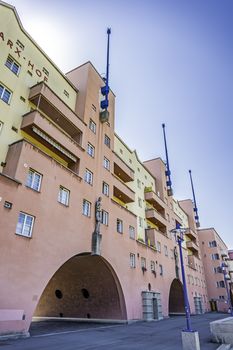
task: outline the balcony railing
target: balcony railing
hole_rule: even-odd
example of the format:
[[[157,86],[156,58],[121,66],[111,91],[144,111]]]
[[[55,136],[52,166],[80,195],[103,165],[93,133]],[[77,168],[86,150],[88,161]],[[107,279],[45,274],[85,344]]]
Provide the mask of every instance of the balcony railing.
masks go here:
[[[164,216],[159,213],[159,212],[154,209],[147,209],[146,212],[146,219],[147,219],[157,226],[161,232],[166,234],[167,232],[167,222]]]
[[[162,200],[154,191],[150,190],[147,188],[145,188],[145,200],[154,206],[158,211],[163,212],[164,212],[165,207],[165,203]]]
[[[113,174],[114,179],[113,192],[113,196],[117,198],[121,201],[127,204],[135,201],[135,193],[121,180],[114,175]]]
[[[193,252],[195,254],[199,254],[198,246],[192,241],[187,241],[186,244],[187,248]]]
[[[113,152],[114,170],[114,174],[124,182],[129,182],[134,180],[134,171],[130,168],[128,166],[117,154]]]

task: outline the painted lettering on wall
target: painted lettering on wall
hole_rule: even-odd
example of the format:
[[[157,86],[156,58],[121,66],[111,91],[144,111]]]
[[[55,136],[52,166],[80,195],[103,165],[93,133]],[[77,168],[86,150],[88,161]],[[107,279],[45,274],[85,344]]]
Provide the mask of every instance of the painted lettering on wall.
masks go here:
[[[33,73],[34,72],[39,78],[43,78],[43,81],[47,82],[48,80],[48,76],[44,75],[43,70],[44,69],[39,70],[41,69],[37,68],[31,59],[28,59],[24,56],[23,51],[23,50],[16,45],[13,41],[8,38],[6,38],[4,32],[0,32],[0,43],[3,42],[7,43],[6,44],[13,52],[17,57],[18,60],[22,60],[22,59],[27,61],[27,65],[29,70]]]

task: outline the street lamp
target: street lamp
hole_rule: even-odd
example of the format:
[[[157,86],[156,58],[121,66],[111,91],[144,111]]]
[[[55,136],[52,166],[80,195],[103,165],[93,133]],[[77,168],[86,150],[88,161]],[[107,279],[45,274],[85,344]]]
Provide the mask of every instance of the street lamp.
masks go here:
[[[182,337],[183,349],[186,350],[184,349],[200,350],[200,345],[198,332],[192,329],[191,325],[190,308],[188,297],[188,293],[187,289],[183,258],[182,247],[182,243],[184,240],[184,235],[188,229],[189,228],[182,228],[177,222],[176,227],[176,228],[171,230],[172,233],[174,233],[176,242],[178,243],[180,255],[181,270],[182,276],[183,285],[184,301],[185,307],[186,323],[186,327],[187,328],[182,331]]]
[[[221,265],[221,270],[223,274],[224,278],[224,282],[226,287],[228,303],[230,310],[231,316],[233,316],[233,310],[230,294],[228,283],[229,277],[227,277],[227,271],[226,269],[228,266],[224,261]]]

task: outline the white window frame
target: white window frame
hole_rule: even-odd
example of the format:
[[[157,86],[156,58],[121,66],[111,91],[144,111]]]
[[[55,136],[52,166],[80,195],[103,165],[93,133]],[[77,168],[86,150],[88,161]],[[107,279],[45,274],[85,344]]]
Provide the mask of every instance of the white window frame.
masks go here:
[[[26,187],[30,188],[35,191],[40,192],[42,179],[43,175],[31,168],[30,167],[27,175],[26,183]],[[37,187],[35,186],[36,180],[36,176],[40,177],[39,178],[39,183]],[[30,174],[32,174],[31,182],[29,182],[30,180]]]
[[[109,185],[105,182],[103,182],[102,187],[102,193],[108,197],[109,197]]]
[[[135,234],[135,227],[134,227],[131,225],[129,225],[129,236],[131,239],[135,239],[136,235]]]
[[[143,218],[142,217],[138,217],[139,221],[139,227],[143,228]]]
[[[151,271],[154,272],[155,272],[155,261],[152,261],[151,259]]]
[[[58,198],[58,202],[65,206],[69,206],[70,192],[68,189],[62,186],[60,186],[59,189]],[[64,196],[65,194],[65,198]]]
[[[168,256],[168,249],[167,245],[164,245],[164,252],[165,256]]]
[[[164,273],[163,266],[162,264],[159,264],[160,276],[163,276]]]
[[[96,123],[91,119],[90,119],[89,124],[89,128],[95,135],[96,133]]]
[[[141,182],[138,178],[137,180],[137,186],[140,190],[141,188]]]
[[[109,224],[109,213],[107,211],[103,210],[102,209],[102,213],[101,220],[102,224],[106,225],[107,227]]]
[[[82,214],[85,216],[90,217],[91,215],[91,204],[88,200],[84,199],[83,198],[83,203]]]
[[[141,268],[147,269],[146,268],[146,258],[145,257],[141,257]]]
[[[0,83],[0,99],[4,102],[9,105],[12,97],[12,92],[7,88],[6,87],[4,84]],[[7,91],[7,94],[9,94],[8,98],[6,100],[4,96]]]
[[[30,238],[32,236],[32,232],[34,224],[35,217],[31,215],[27,214],[23,212],[20,212],[18,218],[17,226],[16,227],[16,234],[19,235]],[[27,224],[27,221],[29,217],[31,221],[30,225]],[[20,223],[20,217],[22,221]],[[29,230],[28,232],[28,228],[29,226]]]
[[[158,240],[157,242],[157,250],[160,254],[161,252],[161,244]]]
[[[86,169],[85,172],[85,176],[84,178],[85,182],[89,184],[89,185],[93,185],[93,173],[88,169]]]
[[[136,258],[135,254],[131,253],[130,254],[130,268],[136,268]]]
[[[111,140],[109,136],[105,134],[104,137],[104,144],[108,147],[110,148],[111,144]]]
[[[0,123],[0,135],[3,129],[4,124],[1,120]]]
[[[142,207],[142,198],[138,197],[138,205],[141,209]]]
[[[117,218],[117,223],[116,224],[117,228],[117,232],[122,234],[123,232],[123,221],[121,219]]]
[[[87,147],[87,151],[88,155],[90,155],[93,159],[95,155],[95,148],[92,144],[88,142]]]
[[[110,160],[108,158],[104,157],[103,165],[105,169],[108,169],[106,170],[110,171]]]
[[[19,64],[13,57],[9,55],[7,58],[6,63],[5,61],[5,66],[10,70],[17,76],[19,75],[21,66]]]

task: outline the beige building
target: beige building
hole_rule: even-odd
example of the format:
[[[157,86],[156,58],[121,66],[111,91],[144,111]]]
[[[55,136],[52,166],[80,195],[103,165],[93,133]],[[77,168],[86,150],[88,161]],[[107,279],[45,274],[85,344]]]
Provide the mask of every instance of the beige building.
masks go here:
[[[222,271],[222,266],[226,264],[227,266],[228,254],[228,248],[214,228],[209,228],[205,229],[198,230],[198,233],[201,245],[202,260],[204,265],[207,287],[211,311],[220,311],[227,312],[229,307],[228,302],[226,287],[224,279],[224,275]],[[228,277],[228,265],[226,273]]]
[[[25,31],[15,10],[12,6],[0,1],[0,162],[0,237],[1,241],[0,256],[0,278],[2,282],[0,305],[0,334],[13,333],[27,334],[33,317],[66,317],[129,320],[142,319],[146,320],[161,319],[170,315],[184,313],[184,305],[180,267],[180,259],[175,238],[171,231],[178,223],[187,228],[183,249],[190,306],[192,314],[209,311],[209,300],[201,253],[201,242],[195,224],[192,200],[178,201],[168,195],[164,162],[159,158],[141,162],[136,152],[131,150],[115,132],[115,97],[113,91],[109,93],[109,117],[106,122],[101,119],[100,101],[102,97],[100,91],[105,83],[90,61],[64,75]]]

